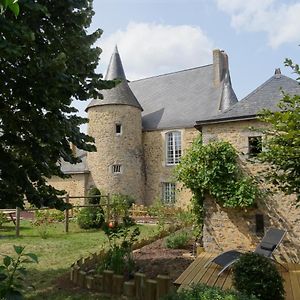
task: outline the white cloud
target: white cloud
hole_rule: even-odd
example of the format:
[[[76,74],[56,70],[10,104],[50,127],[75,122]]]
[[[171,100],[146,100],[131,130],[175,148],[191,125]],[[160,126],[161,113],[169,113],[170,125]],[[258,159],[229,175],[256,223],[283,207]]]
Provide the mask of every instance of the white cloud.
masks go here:
[[[231,24],[237,31],[266,32],[268,36],[268,42],[271,47],[275,48],[285,43],[289,43],[289,42],[298,44],[300,41],[300,24],[299,20],[300,10],[300,2],[295,3],[283,4],[278,0],[230,0],[232,1],[224,0],[216,0],[219,9],[222,10],[231,16]]]
[[[212,59],[212,55],[213,43],[199,27],[194,27],[186,25],[176,26],[165,25],[153,23],[140,23],[130,22],[124,31],[120,30],[107,37],[100,38],[99,45],[103,51],[101,58],[101,64],[107,66],[114,47],[117,43],[119,49],[126,75],[129,80],[137,79],[193,67],[206,64],[211,63]]]

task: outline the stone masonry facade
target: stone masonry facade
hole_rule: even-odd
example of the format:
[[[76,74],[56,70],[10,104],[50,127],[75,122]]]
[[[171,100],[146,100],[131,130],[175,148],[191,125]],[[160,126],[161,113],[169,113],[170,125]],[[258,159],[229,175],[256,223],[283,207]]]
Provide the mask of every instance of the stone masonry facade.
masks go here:
[[[146,172],[145,181],[145,203],[143,204],[150,205],[156,199],[160,199],[162,194],[162,184],[165,182],[175,182],[174,171],[174,166],[167,166],[165,161],[166,155],[166,144],[165,137],[168,132],[173,131],[177,131],[181,132],[183,155],[199,133],[195,128],[183,128],[181,129],[177,129],[158,131],[149,131],[143,132],[143,145],[145,161],[145,168]],[[181,188],[180,184],[176,183],[176,201],[175,205],[181,206],[185,206],[190,202],[191,196],[190,191]]]
[[[207,196],[204,204],[205,214],[205,220],[203,236],[203,243],[206,251],[214,252],[218,252],[231,249],[242,249],[249,250],[254,249],[262,235],[256,233],[256,215],[263,215],[265,228],[272,227],[282,228],[287,230],[287,234],[282,245],[279,248],[283,259],[290,261],[299,262],[300,254],[299,239],[300,241],[300,208],[295,208],[295,198],[285,196],[280,193],[275,193],[266,196],[258,201],[256,208],[244,209],[236,209],[222,208],[211,198]],[[202,127],[203,141],[208,142],[212,140],[224,140],[229,142],[239,151],[241,161],[246,171],[256,176],[263,166],[258,163],[248,162],[248,137],[256,136],[261,134],[250,129],[250,127],[259,128],[264,125],[255,119],[250,121],[238,121],[207,125]],[[267,187],[261,186],[262,190]]]
[[[97,152],[91,152],[87,154],[87,162],[90,173],[88,186],[96,186],[106,194],[119,193],[132,196],[138,203],[143,203],[144,195],[144,188],[141,184],[144,180],[145,175],[142,142],[142,136],[141,111],[136,107],[124,105],[107,105],[103,106],[99,106],[89,109],[89,129],[88,134],[95,138],[95,144],[97,148]],[[120,165],[120,172],[114,173],[111,168],[115,165]],[[115,130],[116,124],[121,124],[121,133],[117,135]]]
[[[124,160],[120,159],[120,155],[116,152],[123,147],[122,143],[118,143],[118,147],[115,151],[113,144],[109,147],[101,147],[101,143],[106,141],[96,137],[97,152],[88,154],[89,172],[85,174],[73,174],[69,179],[52,178],[49,183],[59,189],[64,189],[72,196],[84,196],[90,187],[94,185],[98,187],[103,194],[112,193],[120,193],[133,196],[137,195],[141,195],[138,202],[147,205],[151,205],[156,199],[160,199],[162,195],[162,184],[165,182],[176,182],[174,175],[174,166],[167,166],[165,161],[166,153],[166,143],[165,139],[166,133],[173,131],[177,131],[181,132],[183,155],[195,138],[200,134],[195,128],[179,128],[181,129],[146,131],[142,132],[142,150],[137,146],[138,151],[136,151],[133,160],[137,157],[142,162],[141,172],[137,172],[131,169],[132,159],[128,159],[124,156]],[[111,133],[115,123],[105,117],[106,112],[102,113],[103,120],[107,123],[107,128],[104,128],[99,121],[99,114],[90,114],[90,120],[96,124],[89,132],[92,136],[98,135],[92,130],[99,130],[107,140],[112,138]],[[192,194],[189,190],[182,188],[181,183],[176,183],[176,206],[185,207],[189,205]],[[114,184],[111,185],[112,179],[107,176],[103,176],[108,170],[108,166],[114,163],[121,163],[130,169],[125,173],[112,176]],[[127,127],[126,120],[115,118],[121,121],[123,128]],[[138,185],[136,179],[138,175],[144,184]],[[127,178],[132,178],[132,185],[131,185]],[[132,144],[135,144],[137,140],[131,139]],[[138,189],[135,193],[133,195],[131,190]],[[113,138],[120,142],[119,136]],[[110,158],[111,155],[117,155],[113,158]],[[114,159],[118,156],[118,160]]]

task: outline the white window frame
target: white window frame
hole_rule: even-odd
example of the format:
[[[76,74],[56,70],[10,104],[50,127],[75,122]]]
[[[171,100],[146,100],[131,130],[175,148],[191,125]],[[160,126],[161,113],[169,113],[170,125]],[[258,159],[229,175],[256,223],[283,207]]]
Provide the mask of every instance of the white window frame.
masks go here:
[[[176,184],[172,182],[163,182],[162,185],[162,203],[166,205],[173,205],[176,201]]]
[[[170,131],[165,134],[165,146],[166,156],[165,154],[166,161],[166,165],[170,166],[178,164],[182,155],[182,138],[181,131]]]
[[[118,136],[122,135],[123,127],[122,129],[122,124],[120,123],[116,123],[115,126],[115,132],[116,136]],[[117,126],[120,126],[120,132],[117,132]]]

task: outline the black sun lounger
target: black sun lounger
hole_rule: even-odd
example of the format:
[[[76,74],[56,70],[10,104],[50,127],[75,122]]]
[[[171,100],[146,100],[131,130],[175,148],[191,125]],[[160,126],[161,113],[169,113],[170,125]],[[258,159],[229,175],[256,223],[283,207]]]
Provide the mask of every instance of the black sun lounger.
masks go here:
[[[272,255],[282,241],[286,233],[286,230],[278,229],[274,228],[270,228],[266,233],[261,242],[257,246],[254,252],[261,255],[271,259],[275,262],[279,264],[287,270],[283,265],[276,261],[275,257]],[[214,263],[222,267],[221,271],[217,274],[219,275],[237,261],[243,253],[236,250],[231,250],[222,253],[217,256],[208,262],[205,266],[206,268],[209,264]]]

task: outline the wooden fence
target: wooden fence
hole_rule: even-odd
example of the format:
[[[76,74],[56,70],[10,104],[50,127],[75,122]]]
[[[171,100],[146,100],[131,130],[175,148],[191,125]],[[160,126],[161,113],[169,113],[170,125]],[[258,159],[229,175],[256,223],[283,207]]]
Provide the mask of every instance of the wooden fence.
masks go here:
[[[64,230],[67,234],[69,231],[69,223],[74,214],[74,210],[78,208],[93,207],[101,207],[106,209],[105,220],[108,221],[111,219],[113,213],[114,203],[112,203],[111,198],[109,194],[105,195],[101,195],[100,205],[72,205],[72,208],[64,210]],[[0,211],[7,215],[7,221],[13,221],[15,225],[15,231],[18,238],[20,235],[20,228],[21,212],[33,212],[41,210],[49,210],[49,207],[37,208],[26,208],[23,210],[17,207],[16,209],[0,209]],[[139,222],[144,223],[155,223],[157,220],[157,218],[149,215],[147,207],[143,205],[139,205],[133,204],[131,208],[128,210],[129,216]],[[63,198],[67,204],[71,203],[73,199],[81,199],[96,198],[100,196],[69,196],[68,194]]]
[[[70,273],[70,279],[72,283],[80,287],[99,292],[104,295],[111,297],[114,299],[134,300],[158,300],[169,293],[174,287],[169,276],[163,275],[159,275],[154,279],[149,279],[144,273],[135,273],[133,279],[128,280],[122,275],[116,274],[110,270],[104,270],[101,274],[96,272],[97,264],[101,262],[106,254],[105,250],[101,250],[100,252],[92,254],[88,257],[79,259],[71,266]],[[133,250],[138,249],[146,245],[151,243],[157,239],[164,237],[179,228],[174,227],[160,232],[155,236],[135,242],[133,246]]]

